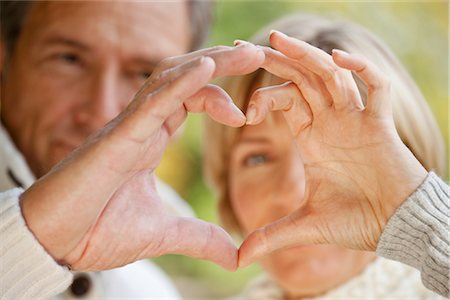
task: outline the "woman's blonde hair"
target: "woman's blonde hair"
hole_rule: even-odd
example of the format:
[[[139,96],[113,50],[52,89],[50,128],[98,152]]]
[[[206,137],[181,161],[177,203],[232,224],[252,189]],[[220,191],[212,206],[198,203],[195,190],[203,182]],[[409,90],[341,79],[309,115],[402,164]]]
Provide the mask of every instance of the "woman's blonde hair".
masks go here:
[[[360,53],[378,66],[380,70],[390,78],[391,82],[393,112],[397,130],[402,140],[427,170],[433,170],[442,177],[446,175],[446,154],[444,142],[434,117],[423,96],[415,83],[395,56],[384,43],[367,30],[353,23],[331,20],[311,15],[293,15],[281,19],[269,25],[258,33],[251,41],[256,44],[269,46],[268,37],[271,29],[276,29],[290,36],[307,42],[329,53],[334,49],[341,49],[351,53]],[[208,181],[217,192],[219,201],[219,215],[224,226],[229,230],[239,232],[239,225],[234,215],[229,196],[229,169],[230,153],[240,130],[218,124],[208,119],[205,128],[204,153],[204,172]],[[259,70],[249,75],[231,78],[222,81],[221,85],[229,94],[240,109],[245,111],[253,86],[257,83],[263,86],[270,82],[272,75],[263,70]],[[355,76],[354,77],[364,102],[367,97],[367,87],[360,79]]]

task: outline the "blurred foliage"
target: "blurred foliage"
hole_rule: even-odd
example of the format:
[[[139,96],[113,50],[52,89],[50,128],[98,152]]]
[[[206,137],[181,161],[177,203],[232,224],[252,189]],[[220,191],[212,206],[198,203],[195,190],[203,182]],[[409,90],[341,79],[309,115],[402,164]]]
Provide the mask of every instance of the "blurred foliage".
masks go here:
[[[215,22],[210,38],[210,45],[224,44],[231,45],[236,38],[246,40],[261,27],[283,15],[298,12],[305,12],[326,16],[346,18],[367,27],[383,39],[395,52],[410,72],[425,95],[437,119],[448,146],[448,33],[448,1],[398,2],[370,1],[217,1],[215,9]],[[158,171],[159,176],[174,187],[192,206],[200,218],[212,222],[217,222],[214,194],[208,189],[202,179],[201,152],[202,119],[199,115],[190,116],[180,139],[169,148]],[[175,277],[195,279],[200,284],[202,291],[192,291],[185,294],[189,299],[202,296],[219,297],[238,293],[250,278],[259,272],[259,268],[255,266],[232,273],[224,271],[210,263],[179,256],[165,256],[155,260],[169,273]],[[181,289],[186,290],[182,284]]]

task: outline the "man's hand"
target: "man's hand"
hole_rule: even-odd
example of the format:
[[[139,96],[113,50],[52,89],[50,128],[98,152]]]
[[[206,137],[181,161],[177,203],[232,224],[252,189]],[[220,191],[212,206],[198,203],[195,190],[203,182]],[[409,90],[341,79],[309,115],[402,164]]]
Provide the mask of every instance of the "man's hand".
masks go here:
[[[279,86],[260,89],[254,93],[247,110],[247,124],[260,123],[270,111],[282,110],[292,132],[304,164],[306,183],[305,197],[297,211],[250,234],[239,249],[239,266],[245,266],[262,256],[281,248],[305,244],[335,244],[354,249],[374,251],[386,223],[403,201],[421,184],[427,173],[399,138],[393,121],[389,83],[377,68],[363,57],[348,54],[342,51],[335,51],[332,56],[304,42],[289,37],[275,31],[270,38],[271,44],[277,51],[264,47],[266,58],[263,68],[276,75],[291,81]],[[365,108],[350,70],[354,71],[368,85],[368,98]]]
[[[170,137],[185,119],[188,111],[208,113],[215,120],[231,126],[243,126],[246,117],[236,108],[227,94],[216,86],[207,85],[211,79],[218,76],[247,74],[259,68],[264,59],[264,52],[252,45],[244,45],[239,47],[217,47],[163,60],[155,71],[125,110],[85,143],[26,191],[21,198],[22,211],[27,224],[38,240],[56,260],[77,270],[101,270],[121,266],[143,258],[156,256],[168,253],[182,254],[213,261],[230,270],[237,268],[237,250],[228,234],[219,227],[196,219],[178,218],[165,213],[154,186],[154,173]]]

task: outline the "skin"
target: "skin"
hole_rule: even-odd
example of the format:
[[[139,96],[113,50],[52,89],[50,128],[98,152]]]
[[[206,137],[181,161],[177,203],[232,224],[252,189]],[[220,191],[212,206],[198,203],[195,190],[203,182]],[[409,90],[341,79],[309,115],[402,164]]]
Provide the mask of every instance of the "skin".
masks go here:
[[[157,63],[165,57],[179,55],[188,51],[190,41],[188,7],[183,1],[165,4],[150,2],[146,3],[96,2],[73,2],[69,3],[49,2],[35,4],[24,24],[23,31],[18,40],[7,76],[2,83],[2,106],[1,117],[3,122],[19,150],[23,153],[32,171],[37,177],[41,177],[69,153],[84,142],[87,137],[100,129],[124,109],[137,91],[154,69]],[[172,24],[169,26],[160,26],[160,24]]]
[[[304,205],[305,189],[305,182],[304,165],[292,136],[291,132],[281,112],[276,112],[268,115],[266,119],[258,125],[244,127],[237,142],[233,147],[230,168],[230,197],[233,210],[245,235],[249,234],[255,230],[290,214]],[[375,257],[374,253],[350,250],[338,246],[318,245],[304,245],[276,251],[263,257],[260,261],[263,267],[274,280],[285,290],[287,298],[291,299],[302,297],[319,295],[343,283],[362,271]]]

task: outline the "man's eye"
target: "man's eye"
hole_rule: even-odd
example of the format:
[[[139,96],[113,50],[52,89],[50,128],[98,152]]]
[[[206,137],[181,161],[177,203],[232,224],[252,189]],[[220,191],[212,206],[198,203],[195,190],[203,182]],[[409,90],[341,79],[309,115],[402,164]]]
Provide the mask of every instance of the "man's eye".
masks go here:
[[[258,154],[254,155],[250,155],[245,158],[243,162],[243,165],[247,167],[254,167],[262,165],[268,162],[268,158],[267,155],[261,154]]]
[[[134,80],[138,80],[141,84],[141,81],[145,81],[146,80],[151,76],[152,72],[150,71],[142,71],[137,70],[133,71],[130,71],[128,74],[128,76]]]
[[[149,78],[151,76],[151,72],[147,72],[143,71],[145,72],[139,72],[138,75],[141,79],[145,80]]]
[[[70,64],[76,64],[80,63],[81,60],[79,56],[75,54],[71,53],[62,53],[57,55],[57,58],[60,60]]]

